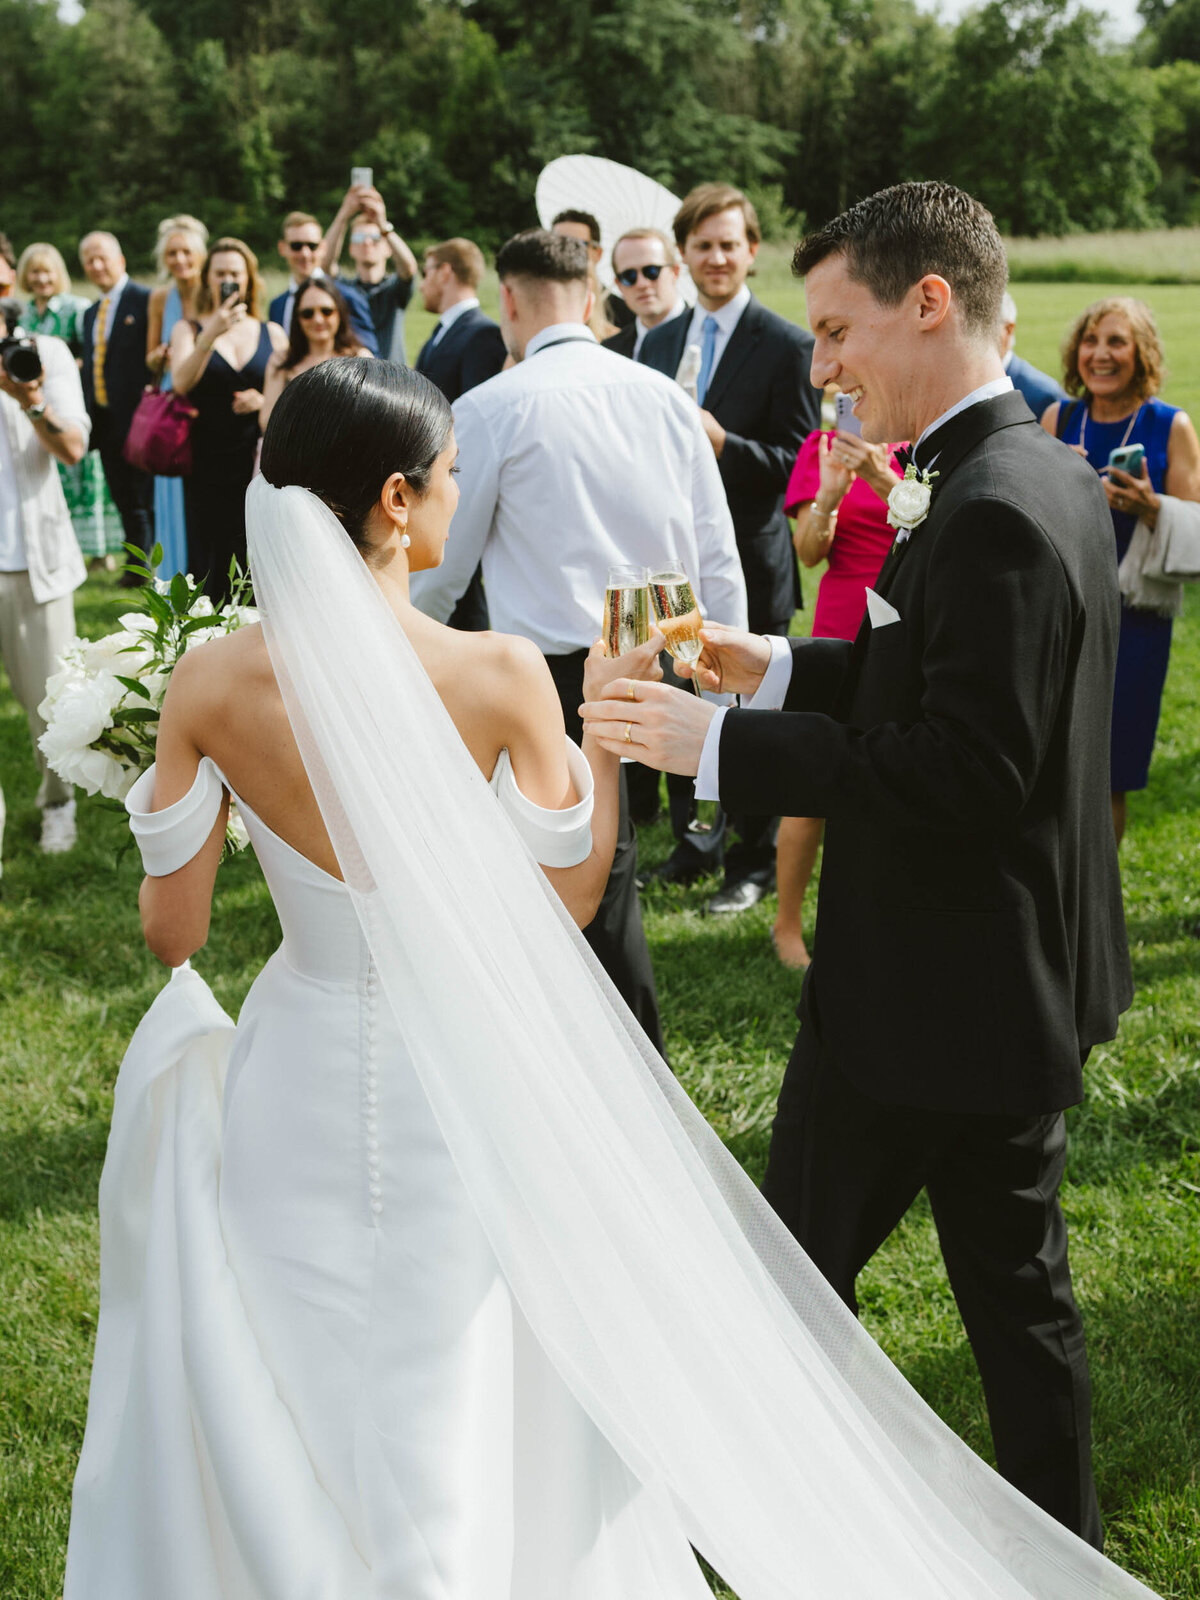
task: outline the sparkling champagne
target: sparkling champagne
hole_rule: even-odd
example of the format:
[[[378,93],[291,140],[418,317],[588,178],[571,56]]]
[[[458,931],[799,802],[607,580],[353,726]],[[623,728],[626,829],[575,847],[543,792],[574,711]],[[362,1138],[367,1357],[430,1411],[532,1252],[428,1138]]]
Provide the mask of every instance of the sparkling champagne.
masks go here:
[[[647,642],[650,632],[650,601],[644,572],[614,572],[610,572],[605,596],[602,630],[606,655],[611,658],[623,655]]]
[[[703,647],[700,635],[703,620],[695,600],[691,584],[681,568],[652,573],[649,580],[649,594],[658,626],[664,637],[667,649],[675,659],[693,665],[698,661]],[[694,690],[700,694],[694,675],[691,680]]]

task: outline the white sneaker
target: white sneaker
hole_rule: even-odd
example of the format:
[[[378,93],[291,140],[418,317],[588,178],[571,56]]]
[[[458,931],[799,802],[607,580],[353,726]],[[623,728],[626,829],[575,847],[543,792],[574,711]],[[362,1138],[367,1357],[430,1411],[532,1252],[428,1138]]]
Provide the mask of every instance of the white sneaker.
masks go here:
[[[76,804],[74,799],[56,806],[48,807],[43,811],[43,820],[40,844],[41,852],[49,854],[66,853],[72,849],[76,842]]]

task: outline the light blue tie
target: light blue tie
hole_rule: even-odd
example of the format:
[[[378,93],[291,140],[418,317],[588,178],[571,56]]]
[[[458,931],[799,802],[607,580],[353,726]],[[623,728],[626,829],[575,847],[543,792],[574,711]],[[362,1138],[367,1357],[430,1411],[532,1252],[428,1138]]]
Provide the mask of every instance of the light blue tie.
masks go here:
[[[700,371],[697,383],[697,403],[703,406],[707,393],[714,365],[716,338],[719,326],[716,316],[709,315],[704,322],[702,332],[702,351]]]

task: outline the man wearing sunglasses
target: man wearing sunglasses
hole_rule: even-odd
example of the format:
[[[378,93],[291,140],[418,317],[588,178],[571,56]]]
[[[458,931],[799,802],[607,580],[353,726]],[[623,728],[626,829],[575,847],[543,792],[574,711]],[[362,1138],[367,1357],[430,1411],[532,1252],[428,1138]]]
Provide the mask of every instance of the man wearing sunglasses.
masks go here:
[[[388,219],[386,206],[378,190],[370,186],[353,185],[347,192],[322,244],[318,265],[337,278],[343,242],[349,226],[349,254],[355,265],[356,277],[348,282],[338,277],[339,286],[345,296],[348,289],[360,291],[368,303],[381,357],[402,365],[408,365],[405,341],[405,311],[414,293],[417,262],[413,252]]]
[[[269,320],[279,324],[289,335],[296,292],[300,284],[313,276],[320,276],[324,270],[322,259],[323,234],[319,221],[310,214],[293,210],[284,219],[277,248],[289,271],[288,289],[270,302]],[[378,343],[368,304],[361,290],[352,285],[339,285],[349,308],[351,325],[358,341],[373,354],[378,354]]]
[[[653,228],[635,228],[622,235],[613,247],[612,258],[615,281],[619,292],[634,320],[615,335],[603,341],[606,348],[636,360],[648,330],[681,315],[687,308],[678,291],[680,268],[674,244],[666,235]]]

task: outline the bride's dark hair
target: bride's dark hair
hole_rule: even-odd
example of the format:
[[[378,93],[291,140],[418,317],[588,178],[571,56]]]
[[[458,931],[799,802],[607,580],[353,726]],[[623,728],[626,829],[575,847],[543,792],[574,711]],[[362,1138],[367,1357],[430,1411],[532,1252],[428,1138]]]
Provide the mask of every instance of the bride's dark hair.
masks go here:
[[[437,387],[417,372],[379,359],[336,356],[300,374],[286,386],[273,411],[262,443],[261,474],[277,489],[294,484],[310,490],[333,511],[361,552],[368,548],[367,523],[386,480],[399,471],[419,496],[427,491],[434,462],[447,444],[452,426],[451,406]]]

